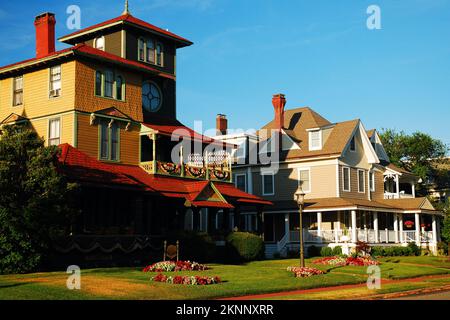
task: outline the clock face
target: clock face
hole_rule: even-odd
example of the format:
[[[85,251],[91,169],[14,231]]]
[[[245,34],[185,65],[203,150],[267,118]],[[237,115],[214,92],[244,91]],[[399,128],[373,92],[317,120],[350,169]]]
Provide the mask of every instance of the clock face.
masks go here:
[[[150,112],[155,112],[159,110],[161,106],[162,102],[162,95],[161,91],[157,85],[155,83],[147,81],[148,82],[144,82],[142,89],[142,101],[144,110]]]

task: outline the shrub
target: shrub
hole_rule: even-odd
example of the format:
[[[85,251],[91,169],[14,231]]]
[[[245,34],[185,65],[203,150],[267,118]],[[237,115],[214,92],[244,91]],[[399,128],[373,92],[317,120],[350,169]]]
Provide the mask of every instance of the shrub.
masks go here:
[[[233,258],[243,261],[252,261],[262,259],[264,256],[264,243],[261,237],[250,233],[244,232],[232,232],[226,237],[227,246],[230,250]]]
[[[417,256],[421,255],[421,249],[414,243],[409,243],[408,246],[409,250],[410,248],[411,254],[412,255]]]
[[[437,244],[438,254],[441,255],[448,255],[448,243],[442,241]]]
[[[319,248],[313,245],[311,246],[309,246],[307,250],[308,256],[309,257],[315,257],[320,256],[321,253]]]
[[[372,247],[371,250],[371,255],[374,256],[384,256],[384,247],[376,246],[377,247]]]
[[[342,255],[342,248],[341,246],[337,246],[333,248],[332,251],[332,255],[334,256],[338,256]]]
[[[322,257],[326,257],[333,256],[333,249],[329,247],[322,247],[320,251],[320,254]]]

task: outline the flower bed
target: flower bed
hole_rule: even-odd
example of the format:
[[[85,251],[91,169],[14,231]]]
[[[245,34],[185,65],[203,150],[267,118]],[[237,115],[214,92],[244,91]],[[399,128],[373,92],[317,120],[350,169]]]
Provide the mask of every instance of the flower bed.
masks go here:
[[[289,267],[288,266],[287,271],[292,272],[294,273],[295,277],[302,277],[300,278],[308,277],[316,275],[324,274],[324,272],[318,269],[307,267]]]
[[[211,269],[205,265],[200,264],[196,262],[184,261],[176,261],[178,262],[170,261],[161,261],[163,262],[158,262],[148,266],[143,269],[143,272],[166,272],[189,271],[202,271]]]
[[[197,276],[167,276],[161,273],[151,279],[152,281],[172,284],[195,285],[206,285],[217,284],[221,282],[221,280],[219,277]]]
[[[342,257],[327,257],[325,258],[318,259],[311,262],[314,264],[319,264],[337,266],[362,266],[379,265],[379,262],[368,257],[355,257],[357,258],[351,257],[344,258]]]

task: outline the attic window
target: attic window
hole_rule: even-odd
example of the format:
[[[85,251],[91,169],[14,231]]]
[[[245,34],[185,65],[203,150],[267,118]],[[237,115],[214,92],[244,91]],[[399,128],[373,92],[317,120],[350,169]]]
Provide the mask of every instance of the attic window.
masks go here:
[[[353,136],[350,143],[350,151],[351,151],[355,152],[356,150],[356,146],[355,137]]]
[[[94,41],[94,46],[96,49],[104,51],[105,43],[105,39],[102,35],[102,37],[96,38]]]
[[[309,134],[309,149],[312,150],[321,150],[322,148],[322,131],[320,130],[316,130],[314,131],[310,131]]]

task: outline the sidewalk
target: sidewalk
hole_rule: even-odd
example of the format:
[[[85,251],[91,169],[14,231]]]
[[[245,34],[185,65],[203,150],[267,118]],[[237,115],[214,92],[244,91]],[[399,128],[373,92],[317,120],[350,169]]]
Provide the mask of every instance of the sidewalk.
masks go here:
[[[323,287],[319,288],[290,291],[271,293],[265,294],[249,295],[245,296],[224,298],[218,300],[255,300],[271,298],[284,297],[291,295],[302,295],[321,292],[330,292],[350,289],[361,288],[366,288],[367,284],[365,282],[360,284],[347,285],[328,287]],[[381,285],[386,284],[395,284],[408,283],[421,282],[426,280],[435,279],[439,279],[450,278],[450,275],[436,275],[432,276],[427,276],[412,278],[396,280],[384,279],[381,280]],[[386,296],[394,297],[402,292],[386,294],[376,294],[375,292],[373,296],[367,296],[366,299],[378,298]],[[450,287],[446,286],[446,290],[450,289]],[[415,294],[415,290],[414,292],[408,294]],[[436,288],[437,290],[441,288]]]

